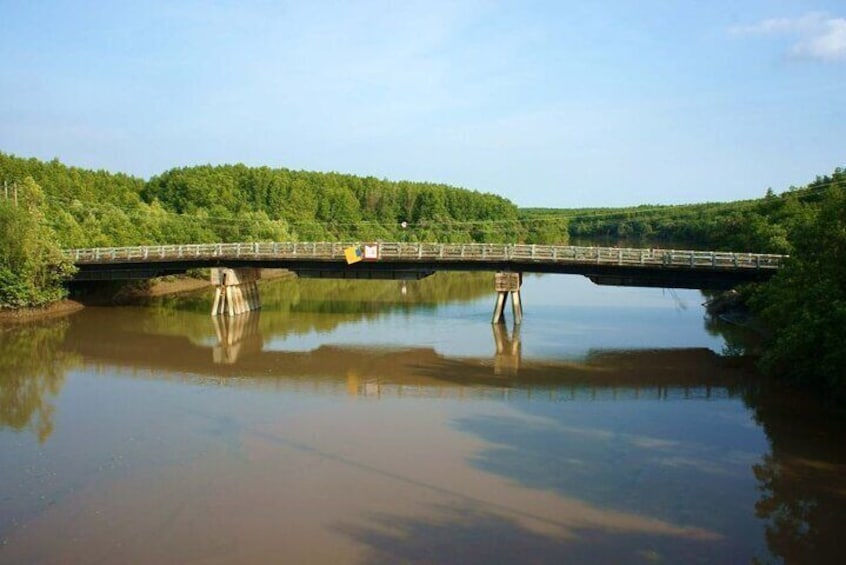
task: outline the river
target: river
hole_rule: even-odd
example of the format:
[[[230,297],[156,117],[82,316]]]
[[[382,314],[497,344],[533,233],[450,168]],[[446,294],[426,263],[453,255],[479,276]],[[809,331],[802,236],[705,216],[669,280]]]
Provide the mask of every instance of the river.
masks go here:
[[[745,352],[748,336],[706,320],[699,291],[599,287],[575,276],[527,276],[523,286],[524,323],[491,327],[494,298],[492,274],[440,274],[418,282],[283,280],[262,285],[262,311],[235,318],[210,318],[210,292],[166,298],[142,307],[90,307],[62,319],[0,329],[0,563],[221,563],[244,562],[329,563],[545,563],[624,562],[665,563],[836,562],[846,511],[846,456],[842,425],[833,423],[813,400],[762,380]]]

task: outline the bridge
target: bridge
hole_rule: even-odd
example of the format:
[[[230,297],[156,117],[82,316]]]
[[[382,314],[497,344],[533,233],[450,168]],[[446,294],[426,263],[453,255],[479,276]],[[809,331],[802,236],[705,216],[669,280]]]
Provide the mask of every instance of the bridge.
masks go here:
[[[226,243],[71,249],[64,252],[78,268],[74,282],[142,279],[184,273],[189,269],[213,268],[212,278],[217,288],[213,313],[235,315],[260,307],[255,286],[258,268],[287,268],[302,277],[360,279],[420,279],[438,271],[489,271],[497,273],[496,288],[498,299],[493,322],[502,322],[505,303],[510,292],[515,321],[520,323],[522,312],[519,293],[523,273],[551,273],[584,275],[597,284],[609,285],[726,290],[744,282],[767,280],[783,265],[785,255],[685,250],[486,243],[459,244],[388,242],[369,243],[353,242],[244,242]]]

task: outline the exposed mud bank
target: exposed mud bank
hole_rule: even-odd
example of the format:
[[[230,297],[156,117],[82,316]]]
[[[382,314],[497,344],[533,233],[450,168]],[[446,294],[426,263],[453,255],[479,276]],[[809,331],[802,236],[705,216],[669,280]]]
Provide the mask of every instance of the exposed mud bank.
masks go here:
[[[66,299],[49,304],[43,307],[33,308],[24,308],[12,310],[0,310],[0,325],[9,325],[21,323],[25,323],[67,315],[77,311],[83,309],[84,305],[78,301]]]

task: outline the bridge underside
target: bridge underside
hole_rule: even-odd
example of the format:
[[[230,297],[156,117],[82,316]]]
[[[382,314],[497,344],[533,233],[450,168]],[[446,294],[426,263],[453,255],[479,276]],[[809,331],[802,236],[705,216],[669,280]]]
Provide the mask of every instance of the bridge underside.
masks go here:
[[[523,313],[520,291],[523,272],[581,275],[600,285],[721,290],[732,288],[742,283],[763,280],[772,274],[773,270],[687,269],[670,266],[643,266],[596,264],[547,264],[525,261],[455,261],[432,263],[416,261],[364,261],[349,265],[344,262],[320,260],[267,260],[226,258],[215,262],[204,259],[189,259],[173,261],[126,263],[112,265],[108,263],[81,264],[73,282],[79,284],[88,282],[145,279],[183,273],[192,269],[211,268],[212,281],[216,288],[212,311],[213,316],[228,314],[233,317],[261,307],[258,290],[255,282],[260,268],[288,269],[306,278],[419,280],[439,271],[492,271],[498,273],[494,284],[497,296],[492,322],[496,325],[506,322],[504,312],[507,300],[511,298],[514,324],[520,325]]]
[[[687,270],[670,267],[643,267],[608,265],[553,265],[519,261],[492,261],[480,265],[478,261],[459,261],[428,264],[417,262],[361,262],[353,265],[337,262],[298,260],[239,260],[227,259],[215,264],[207,260],[181,260],[155,263],[126,263],[116,266],[105,264],[82,264],[72,281],[78,283],[113,280],[137,280],[184,273],[191,269],[215,267],[240,268],[281,268],[290,270],[305,278],[372,279],[418,280],[439,271],[478,271],[567,274],[586,276],[596,284],[622,286],[724,290],[732,288],[739,284],[766,280],[773,274],[773,270]]]

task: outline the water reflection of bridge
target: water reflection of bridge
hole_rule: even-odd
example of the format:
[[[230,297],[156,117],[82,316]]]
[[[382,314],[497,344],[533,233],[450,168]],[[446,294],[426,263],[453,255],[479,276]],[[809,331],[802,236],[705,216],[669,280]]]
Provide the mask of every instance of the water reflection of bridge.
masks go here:
[[[227,386],[285,389],[335,394],[347,393],[365,397],[507,398],[625,400],[727,396],[727,388],[738,382],[747,372],[707,349],[683,349],[592,352],[580,360],[523,359],[519,328],[509,332],[504,325],[494,325],[491,357],[447,357],[430,348],[378,348],[323,345],[309,351],[263,351],[263,340],[258,330],[258,313],[216,320],[217,345],[198,345],[184,336],[117,329],[104,330],[94,319],[81,314],[72,318],[72,327],[65,339],[64,348],[79,355],[86,364],[130,369],[135,376],[206,382]]]

